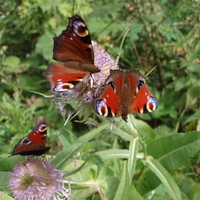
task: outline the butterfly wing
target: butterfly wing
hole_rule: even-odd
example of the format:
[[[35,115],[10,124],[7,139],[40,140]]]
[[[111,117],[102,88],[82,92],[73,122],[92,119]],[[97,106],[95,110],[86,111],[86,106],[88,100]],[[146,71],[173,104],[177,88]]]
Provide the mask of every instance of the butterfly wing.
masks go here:
[[[41,155],[48,151],[51,148],[45,146],[46,141],[46,137],[47,131],[46,125],[45,123],[41,123],[26,137],[19,142],[15,147],[12,153],[12,155],[18,155],[16,154],[25,155]]]
[[[124,79],[124,72],[121,70],[111,70],[108,78],[106,81],[106,85],[101,93],[101,94],[99,97],[95,98],[94,105],[95,111],[100,115],[106,117],[117,117],[121,115],[121,102],[120,104],[121,99],[121,95]]]
[[[82,71],[72,67],[71,68],[67,67],[66,68],[66,63],[51,63],[48,68],[44,73],[50,83],[50,88],[51,86],[50,92],[56,93],[60,92],[64,92],[68,90],[68,89],[72,89],[79,83],[83,80],[83,79],[88,73],[84,71]],[[71,66],[74,66],[74,61],[72,64],[71,62]],[[68,67],[70,63],[67,63],[67,65]]]
[[[138,70],[131,70],[127,72],[126,73],[126,80],[130,81],[129,82],[130,93],[132,98],[130,98],[128,112],[130,114],[139,114],[148,113],[153,111],[158,107],[158,103],[155,97],[150,90],[147,84],[145,79]]]
[[[54,93],[63,92],[69,89],[74,88],[77,84],[81,82],[85,76],[94,73],[101,71],[96,67],[94,65],[94,56],[92,48],[90,35],[87,26],[81,17],[76,15],[69,19],[69,24],[66,30],[62,31],[61,35],[57,37],[54,37],[54,41],[53,58],[58,61],[62,62],[64,63],[51,63],[43,74],[49,82],[51,87],[50,91]]]
[[[92,48],[90,35],[86,24],[83,20],[82,18],[77,15],[74,16],[70,18],[69,19],[69,23],[66,30],[62,31],[61,35],[57,37],[54,37],[54,41],[53,58],[58,61],[64,62],[73,61],[79,61],[83,63],[85,62],[89,63],[94,64],[94,57]]]

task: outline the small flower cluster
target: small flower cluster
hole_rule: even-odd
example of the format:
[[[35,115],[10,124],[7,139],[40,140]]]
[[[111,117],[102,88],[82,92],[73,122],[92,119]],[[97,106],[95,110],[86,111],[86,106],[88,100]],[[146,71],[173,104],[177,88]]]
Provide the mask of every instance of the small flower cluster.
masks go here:
[[[19,163],[14,167],[14,172],[10,173],[9,181],[9,185],[13,194],[14,198],[18,200],[38,200],[61,199],[65,199],[70,197],[70,189],[66,189],[63,184],[63,180],[64,174],[63,172],[56,169],[50,162],[52,159],[47,160],[36,158],[31,157],[26,159],[26,160]]]

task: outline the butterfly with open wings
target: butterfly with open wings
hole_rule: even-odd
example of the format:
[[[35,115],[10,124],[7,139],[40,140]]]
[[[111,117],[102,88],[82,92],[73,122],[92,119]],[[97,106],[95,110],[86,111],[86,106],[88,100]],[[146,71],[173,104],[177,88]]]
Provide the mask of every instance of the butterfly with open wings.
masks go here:
[[[137,115],[138,114],[148,113],[154,111],[158,107],[158,103],[155,97],[150,90],[144,78],[138,70],[133,70],[125,72],[121,70],[111,70],[110,75],[106,81],[105,86],[100,96],[96,97],[94,103],[94,108],[97,113],[102,116],[107,117],[117,117],[121,116],[126,122],[128,113],[129,114]]]

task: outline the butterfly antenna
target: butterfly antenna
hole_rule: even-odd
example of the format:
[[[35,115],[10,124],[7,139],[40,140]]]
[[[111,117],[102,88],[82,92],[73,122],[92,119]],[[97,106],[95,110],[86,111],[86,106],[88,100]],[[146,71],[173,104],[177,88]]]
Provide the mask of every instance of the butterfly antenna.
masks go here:
[[[121,53],[124,42],[127,35],[130,29],[130,24],[126,30],[121,42],[119,51],[117,57],[116,56],[115,69],[117,67]]]
[[[153,67],[144,77],[147,77],[154,69],[155,71],[155,69],[157,66]]]

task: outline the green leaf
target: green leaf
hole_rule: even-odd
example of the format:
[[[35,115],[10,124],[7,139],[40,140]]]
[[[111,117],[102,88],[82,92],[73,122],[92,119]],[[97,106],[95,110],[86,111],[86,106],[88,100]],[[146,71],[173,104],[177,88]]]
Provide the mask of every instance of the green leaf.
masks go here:
[[[137,155],[139,146],[139,138],[133,138],[130,143],[129,148],[128,166],[129,178],[131,181],[133,177],[134,176],[137,159]]]
[[[56,167],[56,168],[61,169],[63,168],[65,164],[78,150],[79,149],[83,146],[83,143],[74,143],[65,150],[62,151],[58,153],[54,159],[53,158],[52,163],[54,163]]]
[[[76,173],[82,169],[86,163],[85,161],[83,164],[79,163],[80,164],[82,164],[77,166],[77,161],[75,161],[77,160],[73,161],[73,168],[76,167],[76,169],[72,170],[64,175],[67,176],[67,177]],[[64,172],[67,170],[63,169]]]
[[[159,161],[162,165],[166,169],[170,172],[178,168],[185,162],[190,158],[194,156],[200,149],[200,132],[192,132],[190,133],[181,133],[164,137],[153,142],[147,146],[147,153],[152,156]],[[145,173],[144,174],[137,183],[137,187],[139,191],[143,194],[146,193],[151,190],[156,188],[160,183],[159,179],[156,177],[154,173],[146,169]]]
[[[98,172],[97,166],[92,164],[86,163],[82,168],[81,170],[74,174],[68,177],[70,180],[72,186],[77,186],[74,188],[80,188],[77,190],[73,190],[72,197],[71,195],[70,199],[75,200],[79,199],[81,200],[86,198],[94,194],[98,191],[99,186],[97,181],[98,176],[97,172]],[[81,163],[77,162],[78,165]],[[81,191],[80,189],[81,187]],[[84,189],[85,188],[87,189]]]
[[[8,189],[8,181],[10,172],[6,172],[0,171],[0,190],[4,190],[5,191],[6,186]]]
[[[188,133],[180,133],[175,135],[171,135],[166,137],[164,137],[153,142],[147,146],[147,153],[160,161],[161,164],[170,172],[178,168],[179,167],[190,158],[196,154],[200,149],[200,132],[192,132]]]
[[[128,171],[126,162],[124,162],[124,168],[120,181],[120,183],[115,195],[114,200],[142,200],[142,198],[138,192],[137,192],[135,188],[131,182],[129,178],[129,173]]]
[[[15,73],[19,71],[20,67],[20,59],[16,56],[9,56],[5,59],[4,63],[6,66],[6,71],[10,72],[11,73]]]
[[[123,168],[123,165],[121,163],[123,162],[119,159],[112,159],[113,163],[113,169],[118,176],[121,176]],[[113,149],[119,149],[119,144],[118,146],[117,138],[115,138],[113,145]]]
[[[183,175],[177,175],[176,178],[176,180],[180,188],[181,192],[183,198],[181,199],[186,200],[199,200],[200,194],[200,183],[199,183],[195,181],[191,178],[187,177]]]
[[[52,162],[59,168],[57,169],[61,169],[62,166],[66,164],[64,163],[69,160],[77,151],[79,149],[90,140],[94,137],[100,132],[108,126],[108,124],[104,124],[95,129],[94,129],[83,136],[79,137],[72,145],[68,146],[66,150],[59,152],[53,160]]]
[[[0,171],[9,172],[13,170],[14,165],[15,165],[21,161],[22,160],[24,160],[24,157],[20,156],[21,155],[13,156],[8,157],[8,155],[3,156],[3,154],[0,158],[0,164],[1,162],[0,167]]]
[[[113,199],[116,191],[118,187],[119,183],[119,179],[118,178],[114,176],[114,174],[112,170],[106,167],[103,167],[100,172],[97,181],[100,188],[100,196],[101,196],[105,197],[102,199]]]
[[[75,186],[83,187],[87,187],[92,184],[97,180],[98,176],[98,169],[96,165],[88,163],[86,163],[81,169],[81,170],[74,174],[68,177],[73,181],[73,184],[77,185]],[[84,162],[84,161],[77,160],[73,160],[73,164],[74,163],[77,164],[76,169],[81,166]],[[72,165],[72,162],[70,162],[71,163]]]
[[[109,159],[120,158],[125,159],[125,158],[127,159],[129,155],[129,150],[119,149],[108,149],[110,150],[99,151],[95,153],[102,157],[102,159]]]
[[[150,170],[158,177],[165,187],[169,194],[173,200],[180,200],[181,198],[181,194],[179,189],[177,185],[174,180],[164,167],[156,160],[152,158],[148,158],[150,159],[146,159],[145,161]]]
[[[190,59],[188,60],[192,61],[196,59],[199,59],[200,57],[200,43],[197,43],[194,51]]]
[[[50,60],[52,57],[53,51],[52,53],[53,45],[53,39],[54,35],[47,31],[46,30],[45,34],[41,35],[38,39],[37,43],[36,44],[36,53],[41,53],[46,60]]]
[[[19,75],[18,78],[20,81],[20,88],[27,91],[34,90],[39,90],[40,88],[41,86],[42,88],[41,81],[41,77],[34,75],[36,76],[32,76],[23,74],[24,75]],[[34,81],[34,85],[33,83]]]
[[[82,136],[77,139],[77,142],[81,142],[86,143],[94,137],[100,132],[104,129],[108,128],[109,127],[111,126],[107,123],[103,124],[101,124],[98,128],[94,129],[86,134]]]
[[[154,140],[155,140],[156,136],[156,135],[152,128],[145,122],[141,120],[137,119],[132,115],[129,115],[128,117],[131,121],[133,125],[137,130],[138,134],[142,135],[143,138],[141,139],[144,141],[148,144],[149,143]]]
[[[187,118],[184,123],[185,124],[192,121],[197,120],[199,120],[200,118],[200,110],[197,110],[194,114]]]
[[[5,193],[1,191],[0,192],[0,200],[13,200],[15,199]]]

